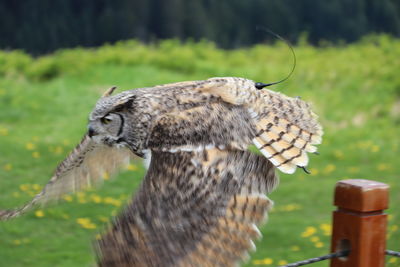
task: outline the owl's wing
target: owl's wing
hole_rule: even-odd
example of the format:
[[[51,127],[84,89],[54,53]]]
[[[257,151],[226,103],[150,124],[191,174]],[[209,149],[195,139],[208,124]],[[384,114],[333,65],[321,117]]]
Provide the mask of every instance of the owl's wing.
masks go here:
[[[305,167],[308,163],[307,151],[313,153],[317,150],[315,145],[321,143],[322,129],[317,120],[317,116],[312,112],[309,105],[298,98],[291,98],[279,93],[268,90],[257,90],[253,81],[245,79],[228,77],[229,78],[214,78],[204,81],[179,83],[160,87],[176,101],[171,109],[158,118],[154,124],[147,145],[152,150],[157,150],[174,152],[179,151],[193,151],[211,147],[230,148],[245,150],[251,142],[261,151],[264,156],[274,164],[277,168],[286,173],[293,173],[297,167]],[[164,91],[156,91],[158,95]]]
[[[44,204],[50,201],[59,199],[66,194],[78,191],[100,183],[103,179],[104,175],[110,175],[120,168],[122,164],[127,164],[132,154],[127,148],[120,148],[97,144],[86,134],[82,140],[68,156],[59,164],[49,182],[44,187],[42,191],[33,198],[30,202],[19,208],[12,210],[0,211],[0,220],[4,220],[19,216],[38,204]]]
[[[278,183],[274,166],[265,158],[247,151],[233,150],[222,150],[216,148],[193,152],[153,152],[151,165],[143,182],[133,201],[114,222],[98,242],[99,266],[121,266],[230,266],[247,257],[247,251],[255,248],[253,241],[261,235],[257,227],[265,219],[266,213],[273,203],[265,194],[270,192]]]

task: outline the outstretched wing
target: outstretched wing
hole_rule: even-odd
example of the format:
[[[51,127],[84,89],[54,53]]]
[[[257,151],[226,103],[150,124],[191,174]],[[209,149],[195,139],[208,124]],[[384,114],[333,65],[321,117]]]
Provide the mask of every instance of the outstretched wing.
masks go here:
[[[89,136],[85,135],[82,140],[68,156],[57,167],[53,176],[40,193],[33,198],[30,202],[19,208],[11,210],[0,211],[0,220],[4,220],[19,216],[38,204],[44,204],[50,201],[59,199],[65,195],[97,184],[102,181],[105,174],[110,175],[120,168],[120,166],[127,163],[132,153],[126,148],[111,147],[95,143]]]
[[[273,204],[266,196],[278,183],[274,166],[265,158],[246,151],[232,150],[222,150],[215,148],[194,152],[153,152],[151,165],[139,191],[132,202],[120,216],[116,218],[109,230],[98,242],[99,260],[101,266],[231,266],[247,256],[247,251],[255,248],[252,239],[260,237],[260,233],[257,227],[264,219],[267,211]]]
[[[145,146],[153,153],[150,168],[140,189],[133,201],[113,223],[109,231],[98,241],[99,259],[100,266],[230,266],[246,257],[246,252],[254,247],[253,239],[260,235],[256,225],[261,223],[272,202],[266,196],[277,183],[274,165],[284,172],[291,173],[298,167],[304,167],[308,162],[306,152],[316,152],[314,145],[320,143],[322,130],[306,102],[270,91],[258,91],[253,81],[237,78],[214,78],[205,81],[189,82],[161,86],[148,90],[157,106],[163,111],[155,118]],[[250,143],[255,143],[265,157],[254,155],[246,150]]]
[[[245,79],[228,77],[230,78],[214,78],[204,81],[189,82],[161,86],[154,88],[155,95],[162,95],[162,99],[175,100],[172,104],[168,102],[163,106],[173,106],[157,119],[152,129],[146,146],[152,150],[175,151],[190,151],[213,147],[230,148],[245,150],[249,144],[254,143],[267,159],[271,161],[277,168],[286,173],[293,173],[297,167],[305,167],[308,163],[307,152],[316,152],[315,145],[321,143],[322,129],[317,120],[317,116],[313,113],[307,103],[297,98],[293,98],[268,90],[257,90],[253,81]]]

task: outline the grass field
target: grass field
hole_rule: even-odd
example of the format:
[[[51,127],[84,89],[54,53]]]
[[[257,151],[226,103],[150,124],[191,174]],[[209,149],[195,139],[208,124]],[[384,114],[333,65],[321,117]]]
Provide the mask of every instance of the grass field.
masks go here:
[[[321,155],[310,157],[311,176],[299,170],[293,175],[281,175],[281,185],[269,196],[276,202],[268,222],[262,229],[264,238],[256,243],[257,251],[252,254],[246,266],[274,266],[328,253],[333,190],[336,181],[347,178],[362,178],[376,180],[390,184],[390,223],[388,233],[388,248],[400,251],[400,166],[399,162],[400,142],[400,41],[381,36],[367,38],[359,43],[347,46],[314,48],[305,44],[295,47],[298,65],[296,71],[288,81],[273,88],[291,96],[299,96],[312,103],[325,129],[323,144],[319,147]],[[125,42],[96,49],[76,49],[59,51],[51,55],[34,59],[21,52],[0,52],[0,208],[11,208],[22,204],[33,196],[48,180],[57,164],[80,139],[86,129],[87,117],[102,92],[114,84],[121,90],[187,80],[204,79],[215,76],[238,76],[264,82],[272,82],[284,77],[291,67],[292,59],[289,49],[282,44],[229,51],[220,50],[208,43],[194,43],[180,44],[176,41],[166,41],[157,45],[145,46],[135,42]],[[106,225],[108,220],[121,209],[139,184],[144,174],[141,162],[134,162],[115,179],[107,180],[102,188],[67,197],[59,204],[41,208],[15,220],[0,223],[0,266],[93,266],[95,259],[90,243]],[[388,266],[400,266],[400,260],[387,257]],[[327,262],[312,264],[312,266],[328,266]]]

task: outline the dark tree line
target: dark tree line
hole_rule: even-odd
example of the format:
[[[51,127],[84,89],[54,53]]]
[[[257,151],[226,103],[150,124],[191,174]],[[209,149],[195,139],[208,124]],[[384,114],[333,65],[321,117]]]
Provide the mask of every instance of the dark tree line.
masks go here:
[[[23,49],[35,54],[46,53],[62,47],[89,46],[97,46],[107,42],[111,43],[120,40],[134,38],[147,42],[167,38],[191,39],[198,40],[203,38],[214,41],[221,47],[230,48],[253,44],[272,37],[255,30],[257,25],[265,26],[293,41],[297,40],[300,34],[307,33],[309,42],[316,45],[322,40],[333,42],[343,41],[348,42],[354,41],[371,32],[384,32],[400,37],[400,0],[332,0],[326,1],[304,0],[24,0],[20,1],[10,0],[0,0],[0,49]]]

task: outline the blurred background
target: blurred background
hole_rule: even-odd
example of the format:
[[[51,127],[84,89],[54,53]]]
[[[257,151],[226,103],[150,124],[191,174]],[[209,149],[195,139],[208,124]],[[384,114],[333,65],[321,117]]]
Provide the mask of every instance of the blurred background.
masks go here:
[[[18,206],[32,198],[46,184],[56,166],[80,140],[86,129],[88,115],[100,95],[111,86],[116,85],[120,91],[178,81],[206,79],[217,76],[238,76],[261,82],[273,82],[285,77],[292,67],[293,57],[287,45],[265,32],[256,30],[257,26],[269,28],[293,43],[298,65],[290,79],[269,89],[299,97],[311,103],[325,130],[323,144],[319,146],[320,156],[310,155],[310,176],[300,170],[293,175],[280,174],[281,184],[269,197],[275,201],[275,206],[262,230],[264,238],[256,243],[257,248],[245,266],[276,266],[328,253],[330,248],[331,213],[335,208],[332,204],[334,186],[339,179],[360,178],[380,181],[391,185],[388,232],[388,248],[399,251],[400,229],[400,167],[398,159],[400,144],[400,0],[333,0],[329,1],[293,0],[190,0],[153,0],[149,1],[117,0],[51,0],[0,1],[0,209]],[[114,180],[107,176],[103,187],[67,196],[58,204],[40,208],[12,221],[0,222],[0,266],[93,266],[96,260],[91,244],[129,200],[139,185],[145,172],[140,160],[130,163]],[[400,266],[399,259],[387,257],[387,266]],[[328,267],[327,261],[312,265],[316,267]]]
[[[221,0],[217,1],[207,0],[194,0],[190,1],[178,0],[84,0],[65,0],[39,1],[35,0],[13,1],[1,0],[0,5],[0,47],[4,49],[22,49],[34,54],[46,53],[61,48],[81,46],[90,47],[132,38],[145,42],[152,42],[156,40],[174,38],[181,40],[191,39],[197,41],[203,39],[211,40],[221,48],[235,48],[251,45],[265,40],[266,36],[254,30],[256,25],[266,26],[283,35],[292,42],[296,42],[303,33],[309,42],[316,45],[326,41],[334,43],[353,42],[370,33],[388,33],[394,36],[400,36],[400,0],[355,0],[351,1],[337,0],[326,2],[307,0],[296,1],[292,0]]]

